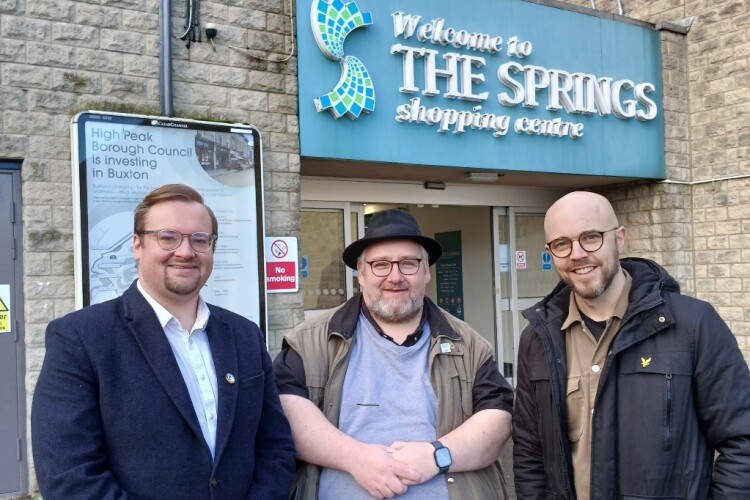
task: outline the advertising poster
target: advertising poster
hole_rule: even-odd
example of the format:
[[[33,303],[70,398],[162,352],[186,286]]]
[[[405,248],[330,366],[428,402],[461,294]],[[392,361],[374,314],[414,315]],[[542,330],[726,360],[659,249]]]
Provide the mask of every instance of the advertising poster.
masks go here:
[[[440,259],[435,265],[438,306],[460,319],[464,320],[464,307],[462,261],[461,246],[461,231],[435,233],[435,238],[444,249]]]
[[[162,185],[172,183],[186,184],[200,192],[218,219],[219,234],[215,250],[213,274],[200,294],[207,302],[229,309],[264,326],[265,312],[265,292],[263,258],[263,216],[261,148],[259,131],[251,126],[88,111],[75,116],[72,123],[74,189],[78,210],[75,214],[77,251],[76,256],[77,306],[81,307],[106,301],[122,294],[138,276],[132,250],[134,208],[149,192]]]

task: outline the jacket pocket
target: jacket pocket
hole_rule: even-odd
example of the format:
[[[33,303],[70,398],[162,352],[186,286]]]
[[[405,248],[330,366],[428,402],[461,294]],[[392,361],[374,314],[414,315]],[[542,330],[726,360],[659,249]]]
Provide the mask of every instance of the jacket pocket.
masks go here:
[[[454,408],[461,408],[462,415],[457,415],[453,418],[461,418],[460,422],[467,420],[473,413],[473,382],[467,375],[465,366],[462,364],[463,360],[456,356],[451,356],[451,362],[447,363],[442,367],[445,375],[450,381],[450,385],[454,394],[453,400],[454,401]]]
[[[648,499],[656,500],[691,500],[686,497],[681,497],[649,496],[644,496],[636,495],[638,496],[628,495],[623,495],[622,500],[650,500]]]
[[[264,374],[261,370],[261,372],[241,380],[240,383],[240,388],[253,387],[253,386],[262,385],[264,380]]]
[[[578,442],[583,433],[585,418],[585,402],[583,392],[581,385],[581,378],[579,374],[576,376],[570,376],[567,380],[566,401],[568,412],[568,437],[571,442]]]
[[[673,448],[675,428],[675,408],[677,395],[686,391],[690,391],[692,372],[692,357],[690,352],[662,352],[638,356],[638,365],[629,367],[624,370],[624,374],[633,378],[632,384],[642,387],[638,390],[643,402],[662,400],[662,409],[661,413],[662,429],[661,435],[663,451],[668,452]],[[646,386],[642,386],[641,380],[651,380]]]

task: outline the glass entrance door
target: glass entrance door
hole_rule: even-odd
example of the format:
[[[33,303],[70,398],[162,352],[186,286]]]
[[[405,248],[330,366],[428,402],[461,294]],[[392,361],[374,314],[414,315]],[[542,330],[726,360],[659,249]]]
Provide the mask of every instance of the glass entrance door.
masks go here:
[[[544,249],[545,244],[543,222],[545,209],[509,208],[493,208],[494,232],[493,236],[494,246],[495,303],[496,308],[497,336],[496,342],[498,365],[506,378],[515,386],[517,363],[518,342],[526,321],[521,314],[523,310],[534,305],[552,290],[559,280],[558,276],[552,265],[551,256]]]
[[[341,257],[344,249],[349,243],[358,239],[364,230],[364,215],[362,206],[348,203],[326,202],[306,202],[301,209],[301,234],[300,241],[301,267],[300,271],[304,292],[304,309],[306,318],[328,309],[341,305],[358,291],[358,286],[354,272],[344,265]]]

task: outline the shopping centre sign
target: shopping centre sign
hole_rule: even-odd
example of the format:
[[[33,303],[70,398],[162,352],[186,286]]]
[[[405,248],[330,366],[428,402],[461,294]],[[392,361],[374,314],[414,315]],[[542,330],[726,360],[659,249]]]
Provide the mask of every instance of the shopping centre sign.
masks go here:
[[[439,18],[420,25],[421,16],[398,13],[392,13],[394,36],[419,42],[422,46],[397,43],[391,46],[391,54],[401,54],[403,58],[403,85],[398,88],[401,93],[437,96],[441,94],[438,88],[438,78],[444,79],[446,91],[442,94],[444,98],[483,103],[489,98],[489,91],[477,92],[474,85],[486,82],[485,73],[477,70],[486,67],[488,57],[504,54],[510,61],[500,64],[495,73],[503,89],[496,94],[497,101],[505,107],[521,106],[532,109],[540,106],[539,95],[546,90],[547,103],[545,107],[548,111],[565,111],[568,115],[597,113],[602,116],[612,115],[621,119],[653,120],[657,114],[657,104],[647,96],[656,89],[651,82],[638,83],[625,79],[615,81],[610,77],[547,68],[523,63],[533,52],[533,42],[512,35],[504,46],[503,37],[444,26],[446,20]],[[456,135],[470,129],[489,130],[495,138],[508,134],[511,123],[510,116],[484,112],[480,103],[469,110],[422,106],[420,97],[413,97],[408,104],[398,105],[396,112],[396,121],[437,126],[437,132],[451,131]],[[584,135],[584,124],[576,121],[565,121],[560,117],[545,119],[524,117],[516,118],[513,127],[514,132],[548,136],[578,138]],[[415,78],[415,62],[422,58],[424,70],[421,88]],[[467,49],[474,54],[465,54],[449,51],[441,53],[442,47]]]
[[[313,0],[306,16],[300,10],[299,35],[300,120],[302,156],[461,167],[662,178],[664,149],[659,34],[649,27],[517,0],[479,0],[468,6],[436,1]]]

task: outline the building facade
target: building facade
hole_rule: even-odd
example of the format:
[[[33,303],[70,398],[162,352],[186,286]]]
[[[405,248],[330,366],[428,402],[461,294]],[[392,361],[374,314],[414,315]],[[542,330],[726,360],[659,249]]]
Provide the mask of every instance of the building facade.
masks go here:
[[[341,248],[362,233],[368,215],[382,207],[402,206],[416,214],[426,234],[438,235],[453,253],[455,268],[436,268],[430,295],[477,327],[495,344],[506,376],[512,379],[520,309],[550,288],[556,277],[545,264],[539,229],[544,209],[561,194],[572,189],[594,189],[611,199],[628,234],[627,255],[653,258],[664,265],[687,293],[712,303],[731,328],[750,362],[750,56],[750,4],[742,1],[631,0],[599,1],[514,0],[519,4],[540,4],[553,16],[574,14],[655,31],[660,41],[663,132],[663,179],[569,175],[526,176],[486,169],[497,176],[488,184],[476,184],[467,171],[398,162],[379,167],[367,161],[328,160],[303,156],[301,145],[314,131],[301,128],[300,110],[313,104],[299,99],[298,47],[304,36],[297,12],[310,12],[310,6],[279,0],[201,1],[191,20],[187,1],[127,0],[0,0],[0,183],[5,250],[0,251],[0,368],[4,381],[0,419],[0,497],[13,498],[36,492],[28,420],[34,388],[44,355],[44,331],[48,322],[75,309],[73,181],[71,171],[71,120],[79,111],[96,110],[147,115],[164,115],[163,83],[160,79],[160,11],[170,5],[172,100],[174,117],[254,124],[262,132],[266,234],[300,238],[300,292],[268,295],[268,350],[278,352],[281,336],[314,311],[334,306],[356,291],[356,278],[338,262]],[[206,38],[208,22],[217,30],[214,39]]]

